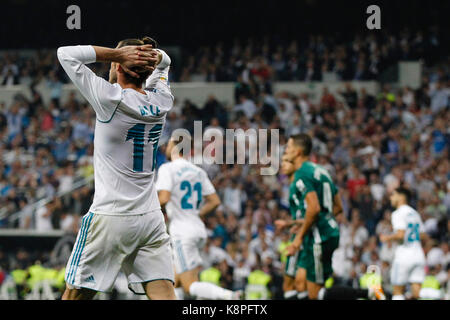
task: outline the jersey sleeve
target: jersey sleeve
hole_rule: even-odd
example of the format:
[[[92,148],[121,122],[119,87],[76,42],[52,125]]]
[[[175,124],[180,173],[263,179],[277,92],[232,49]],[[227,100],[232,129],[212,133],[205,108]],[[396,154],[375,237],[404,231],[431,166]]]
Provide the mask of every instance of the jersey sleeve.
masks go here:
[[[295,181],[295,185],[298,190],[303,194],[306,194],[310,192],[315,191],[313,177],[309,177],[309,176],[301,172],[297,172]]]
[[[94,48],[89,45],[81,45],[79,46],[67,46],[58,48],[57,53],[58,60],[68,76],[84,97],[89,102],[96,113],[97,119],[104,122],[109,121],[121,99],[122,95],[122,91],[119,85],[110,83],[104,79],[98,76],[90,69],[85,65],[96,62],[96,54]]]
[[[402,230],[406,230],[406,220],[402,211],[397,211],[392,214],[391,223],[392,221],[392,226],[394,231]]]
[[[210,195],[216,193],[216,191],[206,172],[202,171],[203,179],[202,196],[205,196]]]
[[[171,60],[167,53],[160,49],[154,49],[162,53],[162,58],[160,62],[152,73],[146,81],[145,85],[145,89],[148,90],[158,91],[170,94],[171,96],[171,91],[168,79],[170,66],[171,64]]]
[[[165,190],[170,192],[172,191],[173,183],[172,176],[170,173],[169,167],[168,166],[163,164],[164,165],[161,165],[158,171],[157,179],[155,185],[157,191]]]

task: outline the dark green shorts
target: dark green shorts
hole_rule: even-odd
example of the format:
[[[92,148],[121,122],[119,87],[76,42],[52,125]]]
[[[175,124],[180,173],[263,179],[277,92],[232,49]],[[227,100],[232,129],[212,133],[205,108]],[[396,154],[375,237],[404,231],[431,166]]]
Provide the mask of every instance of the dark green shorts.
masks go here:
[[[319,284],[324,284],[327,279],[333,274],[332,263],[332,255],[335,249],[337,249],[339,245],[339,237],[333,237],[321,243],[315,243],[312,241],[303,244],[303,249],[298,262],[298,265],[306,269],[307,275],[307,280]]]
[[[297,269],[298,262],[300,258],[302,250],[298,251],[297,251],[295,255],[287,257],[285,268],[285,274],[293,278],[295,278],[296,273]]]
[[[285,267],[285,274],[293,278],[295,278],[298,268],[302,268],[306,269],[307,268],[303,265],[302,261],[304,261],[303,254],[304,256],[305,252],[303,249],[302,251],[303,246],[299,251],[297,251],[295,255],[291,256],[288,256],[287,259]]]

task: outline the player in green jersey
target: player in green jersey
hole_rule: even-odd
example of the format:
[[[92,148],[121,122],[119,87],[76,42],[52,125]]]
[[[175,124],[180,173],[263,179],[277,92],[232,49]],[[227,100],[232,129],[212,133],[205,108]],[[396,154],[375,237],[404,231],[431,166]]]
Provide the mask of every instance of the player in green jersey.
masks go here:
[[[296,169],[292,185],[296,186],[291,191],[290,197],[298,200],[301,215],[304,220],[293,241],[287,248],[288,255],[294,255],[302,247],[299,264],[306,269],[307,287],[309,299],[334,299],[339,298],[344,299],[371,298],[377,289],[364,290],[342,287],[338,287],[327,290],[323,287],[326,279],[332,275],[332,254],[339,244],[339,227],[334,217],[342,212],[342,205],[337,188],[334,184],[327,170],[320,166],[308,160],[312,149],[312,140],[307,134],[299,134],[291,137],[288,141],[285,152],[286,160],[292,162]]]
[[[307,297],[306,284],[306,270],[298,266],[300,259],[301,251],[297,251],[293,256],[288,256],[285,266],[285,271],[283,279],[283,284],[284,298],[289,300],[298,299],[303,299]],[[291,242],[293,241],[297,232],[303,221],[299,207],[299,201],[295,198],[289,197],[289,210],[291,214],[291,219],[279,219],[275,221],[276,227],[281,230],[288,228],[290,228],[289,232],[291,233]],[[294,165],[283,156],[281,166],[281,172],[288,176],[289,182],[292,183],[294,177],[295,169]],[[289,191],[293,188],[292,184]],[[289,195],[293,194],[291,191]]]
[[[288,248],[288,254],[294,255],[303,244],[302,263],[305,267],[307,272],[307,291],[310,299],[317,299],[319,290],[324,286],[325,281],[332,273],[331,259],[333,251],[339,246],[339,229],[333,213],[333,200],[337,193],[337,189],[328,173],[324,168],[309,161],[309,157],[312,147],[312,142],[309,136],[301,134],[291,137],[288,141],[285,153],[288,159],[292,161],[296,169],[291,197],[298,199],[300,212],[304,218],[304,222],[297,233],[295,239]]]

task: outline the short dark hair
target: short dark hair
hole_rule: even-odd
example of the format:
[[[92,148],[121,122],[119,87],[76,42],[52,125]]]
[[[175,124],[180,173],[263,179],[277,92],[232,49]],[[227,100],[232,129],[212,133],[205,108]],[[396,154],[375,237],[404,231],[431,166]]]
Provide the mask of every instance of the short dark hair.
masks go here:
[[[296,145],[302,148],[304,157],[305,156],[309,156],[312,150],[312,140],[310,136],[306,134],[300,133],[302,134],[297,134],[290,136],[290,139],[294,139],[293,140],[295,144]]]
[[[409,202],[411,199],[412,195],[410,190],[402,186],[400,186],[395,189],[396,192],[405,196],[407,202]]]
[[[122,40],[118,43],[117,48],[120,48],[126,46],[136,46],[150,44],[156,49],[158,45],[157,41],[147,36],[142,37],[144,38],[138,39],[126,39]],[[136,85],[137,86],[141,86],[151,73],[150,71],[144,70],[139,67],[135,67],[130,69],[141,76],[138,78],[133,77],[125,72],[125,77],[127,81]]]

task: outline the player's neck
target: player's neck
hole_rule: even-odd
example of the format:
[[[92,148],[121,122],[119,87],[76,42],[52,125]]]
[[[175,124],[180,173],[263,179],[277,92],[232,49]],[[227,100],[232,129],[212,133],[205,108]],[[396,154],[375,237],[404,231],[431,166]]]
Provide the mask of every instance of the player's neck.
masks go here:
[[[123,89],[132,89],[142,94],[146,94],[142,87],[139,87],[132,83],[128,83],[123,81],[118,81],[118,83],[121,87]]]
[[[174,161],[178,159],[182,158],[182,156],[178,154],[175,154],[171,155],[171,161]]]
[[[300,156],[295,159],[294,163],[296,170],[300,169],[304,162],[310,161],[308,157],[304,157]]]
[[[397,206],[397,208],[395,209],[397,209],[403,206],[407,205],[407,203],[405,202],[400,202]]]

